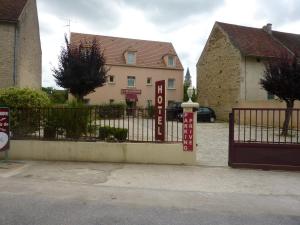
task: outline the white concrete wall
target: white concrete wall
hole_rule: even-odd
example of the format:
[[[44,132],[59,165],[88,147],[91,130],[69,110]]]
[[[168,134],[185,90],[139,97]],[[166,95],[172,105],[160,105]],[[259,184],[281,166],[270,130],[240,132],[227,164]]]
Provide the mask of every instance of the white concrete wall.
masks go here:
[[[58,161],[71,161],[94,162],[109,162],[140,163],[163,164],[181,164],[192,165],[196,164],[196,159],[195,154],[191,154],[190,152],[184,152],[181,143],[177,144],[165,144],[143,143],[115,143],[93,142],[81,142],[37,141],[11,141],[9,153],[9,160],[35,160]],[[0,153],[0,158],[4,158],[4,153]]]
[[[260,101],[267,100],[267,92],[263,89],[261,87],[259,83],[261,78],[262,78],[264,73],[265,69],[264,61],[262,59],[258,59],[261,61],[257,61],[258,58],[254,57],[242,57],[241,68],[241,88],[240,86],[241,94],[240,99],[243,101]]]

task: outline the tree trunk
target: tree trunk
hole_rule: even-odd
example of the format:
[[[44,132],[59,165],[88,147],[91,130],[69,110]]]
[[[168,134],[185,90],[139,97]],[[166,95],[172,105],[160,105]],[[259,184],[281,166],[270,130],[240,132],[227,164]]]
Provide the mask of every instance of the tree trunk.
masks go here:
[[[286,108],[285,118],[281,134],[283,136],[287,136],[288,132],[289,125],[292,114],[293,109],[294,105],[294,101],[292,100],[288,101],[286,101],[287,109]]]

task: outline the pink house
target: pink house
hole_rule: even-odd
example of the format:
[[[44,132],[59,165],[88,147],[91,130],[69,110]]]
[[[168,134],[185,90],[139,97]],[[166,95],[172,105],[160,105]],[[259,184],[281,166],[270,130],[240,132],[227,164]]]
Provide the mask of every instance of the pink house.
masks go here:
[[[107,82],[103,87],[97,88],[95,92],[90,94],[85,97],[90,104],[115,103],[123,102],[132,107],[136,106],[143,107],[154,104],[155,82],[159,80],[166,80],[166,89],[168,105],[170,102],[182,101],[183,97],[183,68],[181,63],[172,44],[167,42],[162,42],[141,40],[115,37],[75,33],[71,33],[70,44],[80,45],[80,42],[91,42],[95,37],[98,42],[106,60],[106,64],[109,69]]]

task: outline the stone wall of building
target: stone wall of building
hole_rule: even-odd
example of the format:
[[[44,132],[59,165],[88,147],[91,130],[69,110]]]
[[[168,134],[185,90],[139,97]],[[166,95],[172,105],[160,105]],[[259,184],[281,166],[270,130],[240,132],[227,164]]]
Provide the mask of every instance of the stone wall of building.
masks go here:
[[[197,64],[197,82],[198,100],[201,105],[208,106],[215,110],[217,119],[228,120],[228,116],[232,108],[238,103],[240,96],[240,85],[241,63],[241,54],[231,43],[226,35],[216,26],[213,30],[209,39]]]
[[[14,53],[15,31],[15,24],[11,23],[7,23],[1,22],[3,23],[0,23],[0,72],[0,88],[3,88],[13,86],[14,84],[13,73],[14,75]]]
[[[41,88],[41,80],[42,70],[41,61],[42,63],[41,54],[42,56],[41,47],[39,29],[39,25],[37,11],[36,0],[28,0],[28,1],[21,14],[19,19],[18,28],[18,47],[17,56],[18,54],[17,63],[17,86],[22,87],[28,87],[37,89]]]

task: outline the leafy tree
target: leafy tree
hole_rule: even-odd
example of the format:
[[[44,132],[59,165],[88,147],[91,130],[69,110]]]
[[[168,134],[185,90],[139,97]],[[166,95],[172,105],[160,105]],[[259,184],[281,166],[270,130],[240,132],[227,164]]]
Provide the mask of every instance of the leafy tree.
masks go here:
[[[83,43],[81,42],[79,46],[71,45],[65,36],[66,47],[63,48],[59,57],[59,65],[57,69],[53,68],[53,76],[55,77],[57,85],[64,88],[68,89],[71,94],[76,97],[77,100],[82,101],[85,96],[90,93],[95,91],[95,88],[100,87],[105,83],[106,79],[107,70],[105,66],[105,59],[95,38],[91,44],[87,42]]]
[[[287,136],[291,115],[292,117],[292,110],[294,106],[294,100],[300,100],[300,66],[297,62],[297,57],[292,58],[288,56],[284,55],[279,59],[274,59],[269,61],[266,65],[266,70],[263,77],[260,81],[261,86],[269,93],[275,95],[280,99],[285,101],[287,106],[283,128],[281,135]]]

